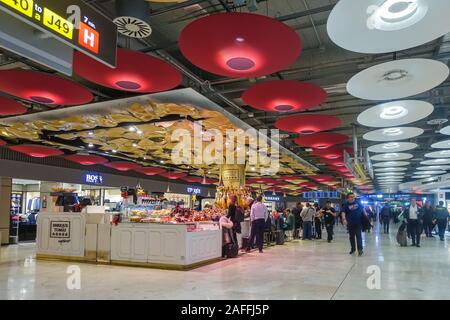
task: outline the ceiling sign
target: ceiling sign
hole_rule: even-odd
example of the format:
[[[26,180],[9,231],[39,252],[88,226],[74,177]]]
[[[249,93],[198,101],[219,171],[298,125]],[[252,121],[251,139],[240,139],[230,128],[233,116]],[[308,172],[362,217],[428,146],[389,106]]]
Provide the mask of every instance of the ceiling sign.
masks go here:
[[[116,67],[117,28],[115,24],[109,19],[81,0],[0,0],[0,9],[8,13],[30,25],[44,32],[49,33],[57,39],[74,48],[111,67]]]

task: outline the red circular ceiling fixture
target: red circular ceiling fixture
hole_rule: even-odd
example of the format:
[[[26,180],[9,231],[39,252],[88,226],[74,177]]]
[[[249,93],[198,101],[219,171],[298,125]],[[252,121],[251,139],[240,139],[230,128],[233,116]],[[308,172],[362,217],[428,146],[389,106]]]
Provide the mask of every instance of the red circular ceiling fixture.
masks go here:
[[[135,170],[139,168],[140,166],[136,163],[125,161],[116,161],[112,162],[106,163],[104,165],[111,168],[115,169],[119,171],[124,171]]]
[[[76,83],[51,74],[28,70],[15,69],[11,70],[0,70],[0,90],[11,95],[40,104],[57,105],[80,105],[88,103],[93,100],[93,96],[91,92],[84,87]]]
[[[332,169],[336,169],[336,167],[340,168],[341,167],[345,167],[345,164],[343,160],[341,159],[339,159],[329,160],[324,159],[321,161],[331,166]]]
[[[4,97],[0,97],[0,116],[7,116],[20,115],[26,113],[28,109],[23,105],[11,99]]]
[[[176,87],[181,83],[182,79],[180,72],[168,63],[160,59],[144,53],[119,48],[117,51],[117,68],[111,68],[97,61],[78,51],[74,55],[74,72],[78,75],[90,81],[100,85],[118,90],[133,92],[147,93],[164,91],[172,89]]]
[[[248,77],[258,77],[270,74],[282,70],[294,63],[301,53],[301,42],[296,32],[285,24],[272,18],[257,14],[233,12],[231,13],[220,13],[211,15],[195,20],[184,28],[179,39],[179,47],[184,56],[192,63],[202,69],[211,73],[233,78]]]
[[[168,171],[162,168],[144,167],[140,167],[136,169],[133,169],[138,172],[148,176],[152,176],[167,172]]]
[[[301,183],[299,186],[303,188],[306,188],[311,189],[316,188],[316,185],[312,183],[304,182],[306,183]]]
[[[66,155],[65,159],[82,165],[95,165],[108,163],[108,159],[105,158],[100,156],[87,154],[75,154],[67,156]]]
[[[283,176],[279,178],[283,180],[283,181],[287,181],[290,182],[300,180],[304,180],[304,178],[297,176]]]
[[[319,86],[309,83],[292,80],[274,80],[256,84],[244,92],[242,98],[245,103],[256,109],[272,112],[290,112],[303,110],[314,107],[317,107],[326,100],[327,95],[325,91]]]
[[[187,182],[194,183],[200,183],[204,180],[201,177],[187,176],[182,178],[181,179]]]
[[[346,151],[350,154],[352,154],[352,149],[350,148],[329,148],[325,149],[321,149],[313,150],[310,154],[317,156],[330,160],[340,159],[343,157],[344,151]]]
[[[311,134],[323,131],[330,130],[334,129],[340,126],[342,123],[340,119],[336,117],[328,115],[314,114],[301,114],[299,115],[295,115],[282,118],[277,120],[275,124],[275,127],[281,130],[295,133],[304,134]]]
[[[346,143],[349,139],[347,135],[336,133],[319,133],[306,136],[302,136],[294,140],[295,143],[301,146],[306,147],[318,149],[325,149],[339,144]]]
[[[0,146],[3,146],[7,144],[4,140],[0,139]]]
[[[336,180],[334,179],[336,178],[330,175],[318,175],[310,177],[313,181],[314,180],[318,182],[328,182]]]
[[[14,146],[10,146],[9,149],[25,154],[32,157],[39,158],[44,158],[52,156],[58,156],[64,154],[61,150],[49,147],[38,145],[16,145]]]
[[[167,172],[159,174],[160,176],[165,177],[172,180],[179,179],[187,176],[187,173],[181,172]]]

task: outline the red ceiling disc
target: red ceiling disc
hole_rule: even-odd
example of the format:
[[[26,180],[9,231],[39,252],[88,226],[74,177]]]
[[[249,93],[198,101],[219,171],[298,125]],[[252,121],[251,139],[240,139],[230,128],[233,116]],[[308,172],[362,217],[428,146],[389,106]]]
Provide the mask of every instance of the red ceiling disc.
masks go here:
[[[294,63],[301,53],[301,42],[296,32],[286,25],[274,19],[262,15],[232,12],[234,13],[220,13],[211,15],[195,20],[182,30],[179,40],[179,47],[184,56],[193,64],[211,73],[233,78],[244,77],[257,77],[267,75],[282,70]]]
[[[2,146],[6,145],[6,142],[4,140],[0,139],[0,146]]]
[[[330,160],[323,159],[321,161],[331,166],[332,166],[333,169],[336,169],[336,167],[345,167],[345,164],[342,159],[338,159]]]
[[[312,155],[319,156],[326,159],[331,160],[343,158],[344,150],[348,152],[350,154],[352,154],[352,149],[350,148],[327,148],[327,149],[320,150],[322,149],[313,150],[311,153]]]
[[[43,158],[53,156],[58,156],[63,154],[65,153],[60,150],[49,147],[38,145],[17,145],[13,146],[10,146],[9,149],[25,154],[32,157],[39,158]]]
[[[167,178],[173,180],[182,178],[188,175],[186,174],[188,173],[178,172],[168,172],[160,174],[159,175]]]
[[[256,109],[272,112],[289,112],[298,111],[318,106],[326,100],[327,94],[322,88],[314,84],[291,80],[277,80],[256,84],[243,93],[242,99],[245,103]]]
[[[282,176],[281,179],[285,181],[289,181],[290,183],[290,181],[303,180],[304,178],[297,176]]]
[[[334,181],[335,179],[335,177],[328,175],[318,175],[310,177],[312,179],[319,182],[327,182]]]
[[[90,81],[100,85],[118,90],[133,92],[147,93],[164,91],[172,89],[176,87],[181,83],[182,79],[180,72],[168,63],[158,58],[139,52],[119,48],[117,51],[117,67],[113,69],[87,56],[80,52],[75,52],[74,57],[74,72],[80,76]]]
[[[335,133],[318,133],[313,135],[302,136],[294,140],[295,143],[299,145],[304,147],[308,147],[318,149],[324,149],[340,144],[348,142],[348,136],[343,134]]]
[[[5,116],[20,115],[26,113],[28,109],[23,105],[11,99],[9,99],[5,97],[0,97],[0,116]]]
[[[187,182],[194,183],[201,183],[203,180],[204,179],[200,177],[186,176],[188,177],[180,178],[183,180]]]
[[[108,162],[108,159],[105,158],[100,156],[85,154],[87,155],[81,154],[73,154],[75,155],[70,155],[65,157],[65,159],[82,165],[91,165],[104,164]]]
[[[27,100],[38,103],[52,105],[80,105],[88,103],[93,100],[93,96],[91,92],[84,87],[76,83],[51,74],[29,70],[16,69],[12,70],[0,70],[0,90],[11,95]]]
[[[314,188],[317,186],[315,184],[306,182],[305,183],[301,183],[299,186],[303,188],[311,188],[309,189]]]
[[[140,173],[144,174],[148,176],[151,176],[159,174],[166,172],[168,171],[162,168],[143,167],[142,167],[134,170]]]
[[[137,170],[140,166],[136,163],[124,161],[114,161],[116,162],[111,162],[104,164],[105,166],[121,171]]]
[[[302,114],[298,115],[295,115],[282,118],[277,120],[275,124],[275,127],[281,130],[295,133],[306,134],[311,134],[322,131],[331,130],[339,127],[342,123],[340,119],[336,117],[328,115],[314,114]]]
[[[207,185],[210,185],[218,183],[218,180],[210,179],[206,179],[206,181],[204,182],[207,182],[203,184]]]

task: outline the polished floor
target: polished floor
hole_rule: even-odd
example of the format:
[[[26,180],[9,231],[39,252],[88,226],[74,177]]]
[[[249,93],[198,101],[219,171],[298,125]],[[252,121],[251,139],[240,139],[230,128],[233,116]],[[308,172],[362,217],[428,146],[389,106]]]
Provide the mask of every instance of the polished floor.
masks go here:
[[[304,241],[294,241],[281,246],[269,247],[262,255],[256,252],[243,255],[236,259],[226,260],[187,272],[77,263],[81,271],[81,288],[69,290],[66,284],[68,278],[67,269],[74,263],[42,261],[35,261],[34,244],[13,245],[1,248],[0,265],[0,299],[223,299],[450,299],[450,238],[448,234],[445,243],[437,239],[422,239],[422,247],[399,247],[396,243],[394,230],[388,235],[372,233],[365,236],[365,255],[361,257],[350,256],[346,232],[341,227],[337,232],[335,243],[328,244],[325,240]],[[380,285],[377,289],[377,279]]]

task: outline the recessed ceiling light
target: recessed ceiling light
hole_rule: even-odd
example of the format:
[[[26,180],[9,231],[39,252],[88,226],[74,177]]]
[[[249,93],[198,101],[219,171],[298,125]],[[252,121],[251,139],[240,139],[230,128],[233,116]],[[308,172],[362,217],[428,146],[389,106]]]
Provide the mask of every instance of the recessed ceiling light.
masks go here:
[[[94,146],[94,144],[90,143],[88,145],[89,148],[93,148]]]
[[[382,119],[391,120],[398,119],[404,117],[408,114],[408,110],[406,109],[402,106],[388,106],[390,107],[385,107],[381,113],[380,116]]]
[[[131,132],[135,132],[136,130],[136,128],[132,126],[130,126],[128,130]]]
[[[89,134],[88,135],[92,136],[93,135],[95,134],[91,131],[87,133]]]
[[[135,143],[132,144],[133,147],[137,147],[137,144]]]
[[[118,153],[116,152],[118,151],[113,149],[112,152],[114,153]]]
[[[140,135],[144,133],[143,132],[142,130],[137,130],[136,133]]]

